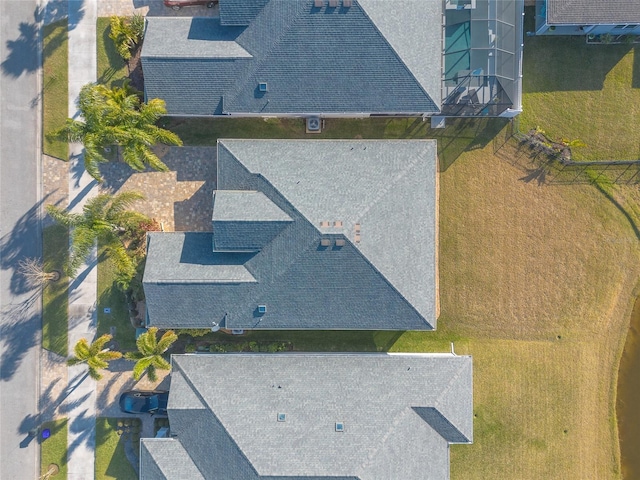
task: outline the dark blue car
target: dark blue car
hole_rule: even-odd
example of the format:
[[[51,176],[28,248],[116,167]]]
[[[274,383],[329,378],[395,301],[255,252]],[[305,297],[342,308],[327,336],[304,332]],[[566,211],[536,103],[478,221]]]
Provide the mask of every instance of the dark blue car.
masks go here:
[[[132,390],[124,393],[120,396],[119,405],[122,412],[134,414],[145,413],[163,415],[167,415],[168,391],[142,391]]]

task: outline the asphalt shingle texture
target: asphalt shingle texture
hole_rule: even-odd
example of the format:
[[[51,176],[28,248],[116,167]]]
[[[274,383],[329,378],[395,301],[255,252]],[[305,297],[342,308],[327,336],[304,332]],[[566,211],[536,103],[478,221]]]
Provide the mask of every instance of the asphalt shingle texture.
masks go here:
[[[355,0],[351,8],[314,7],[314,0],[256,0],[248,2],[221,0],[221,20],[197,18],[191,19],[195,26],[187,26],[188,19],[149,19],[142,55],[146,98],[163,98],[171,115],[206,115],[236,113],[284,114],[379,113],[421,114],[438,112],[441,98],[440,76],[441,68],[441,10],[438,2],[425,2],[421,0],[399,0],[393,4],[393,15],[389,15],[390,3],[385,0]],[[268,84],[265,92],[259,88],[260,83]],[[224,24],[247,25],[246,27],[229,27]]]
[[[251,234],[246,241],[274,237],[256,253],[225,253],[212,251],[219,225],[214,222],[214,233],[150,233],[147,263],[143,280],[150,324],[163,328],[199,328],[211,326],[213,322],[229,328],[274,329],[351,329],[428,330],[435,327],[437,305],[436,250],[436,145],[434,141],[279,141],[225,140],[218,143],[218,191],[237,190],[259,191],[293,222],[265,222],[266,234]],[[229,242],[235,236],[223,228],[222,239]],[[267,305],[267,313],[257,311],[258,305]],[[235,234],[241,231],[232,221]],[[280,231],[266,228],[275,224]]]
[[[246,479],[270,478],[274,479],[357,478],[362,480],[385,479],[446,479],[449,475],[448,441],[461,440],[469,444],[473,439],[472,357],[443,354],[384,355],[380,354],[249,354],[221,355],[173,355],[172,384],[169,405],[169,416],[175,449],[185,449],[190,458],[178,454],[179,462],[193,463],[205,478]],[[142,456],[152,456],[156,453],[145,446],[154,442],[143,440]],[[454,398],[445,396],[446,391],[456,384],[460,393]],[[344,432],[336,432],[336,422],[344,423]],[[448,415],[441,414],[446,399]],[[278,414],[285,414],[285,421],[278,421]],[[171,457],[171,451],[162,450],[161,454]],[[159,478],[143,475],[142,480]],[[143,457],[144,464],[154,463]]]
[[[549,24],[570,24],[579,25],[583,24],[587,25],[596,24],[636,24],[640,23],[640,1],[636,0],[547,0],[547,20]]]

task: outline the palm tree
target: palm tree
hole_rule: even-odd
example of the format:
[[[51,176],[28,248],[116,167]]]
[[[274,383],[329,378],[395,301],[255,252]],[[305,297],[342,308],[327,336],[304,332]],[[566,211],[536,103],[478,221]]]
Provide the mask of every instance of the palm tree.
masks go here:
[[[67,364],[71,366],[84,363],[88,365],[88,375],[95,380],[99,380],[103,377],[99,372],[100,369],[104,369],[108,367],[108,362],[122,357],[122,353],[104,348],[107,343],[112,340],[112,336],[108,334],[104,334],[89,345],[88,341],[84,338],[80,339],[74,347],[74,356],[67,360]]]
[[[144,32],[144,18],[137,13],[132,17],[126,17],[112,16],[110,19],[110,31],[109,36],[113,41],[117,51],[124,60],[128,60],[132,57],[132,52],[139,44]]]
[[[152,99],[147,103],[141,102],[138,92],[126,84],[122,87],[109,88],[103,85],[87,84],[82,87],[79,97],[78,106],[84,121],[68,118],[65,125],[59,129],[49,133],[49,137],[61,139],[71,142],[82,142],[85,149],[84,161],[86,171],[98,181],[102,181],[98,166],[100,162],[108,162],[103,154],[107,146],[116,145],[121,149],[124,162],[137,171],[142,171],[148,166],[159,171],[168,171],[167,167],[151,149],[154,144],[161,143],[181,146],[182,142],[176,134],[155,125],[159,118],[167,113],[164,100]]]
[[[178,337],[172,330],[166,331],[158,342],[157,337],[158,328],[154,327],[150,327],[148,331],[139,336],[136,342],[138,348],[138,352],[129,352],[125,353],[125,358],[136,362],[133,369],[133,375],[135,380],[139,380],[144,372],[147,372],[149,380],[153,382],[157,381],[156,369],[170,370],[171,366],[162,356],[177,339]]]
[[[135,273],[136,264],[128,253],[121,239],[121,235],[125,230],[124,225],[133,220],[139,221],[148,220],[146,216],[126,209],[134,202],[144,198],[139,192],[124,192],[115,195],[105,194],[100,194],[90,200],[84,205],[82,214],[72,213],[53,205],[48,205],[46,209],[48,214],[57,222],[71,228],[71,250],[65,270],[70,277],[74,277],[78,269],[89,255],[96,240],[105,248],[105,253],[114,263],[118,271],[123,277],[132,278]]]

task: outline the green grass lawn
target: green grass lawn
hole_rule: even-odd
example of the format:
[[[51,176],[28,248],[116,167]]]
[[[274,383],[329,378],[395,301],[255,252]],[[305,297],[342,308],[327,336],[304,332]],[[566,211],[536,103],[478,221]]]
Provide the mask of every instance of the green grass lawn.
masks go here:
[[[64,125],[68,115],[68,45],[67,20],[63,20],[45,26],[43,31],[43,150],[45,154],[64,160],[68,160],[68,142],[48,139],[46,134],[51,131]]]
[[[516,478],[521,479],[559,478],[619,478],[619,451],[614,407],[618,365],[640,272],[640,245],[626,217],[592,185],[584,184],[548,187],[522,180],[526,173],[508,163],[519,153],[509,143],[496,156],[491,147],[463,153],[440,177],[440,291],[441,311],[437,333],[448,331],[456,339],[456,353],[474,356],[474,444],[451,447],[452,479]],[[430,350],[429,333],[406,333],[393,346],[392,350]]]
[[[322,134],[306,134],[304,120],[300,119],[280,119],[198,118],[168,117],[160,121],[160,126],[171,130],[180,136],[185,145],[215,145],[219,138],[249,138],[260,139],[264,138],[313,139],[422,139],[429,138],[438,140],[438,152],[442,171],[446,169],[462,152],[479,148],[487,144],[506,124],[505,119],[449,119],[445,129],[431,129],[429,121],[424,122],[421,118],[377,118],[355,119],[325,119]]]
[[[98,309],[97,313],[98,321],[98,335],[110,332],[111,327],[116,327],[116,333],[113,339],[117,341],[120,350],[127,351],[136,349],[135,338],[135,331],[130,322],[124,293],[118,288],[115,282],[116,278],[116,271],[113,263],[104,257],[104,248],[99,248],[99,260],[97,270],[97,287]],[[105,313],[105,308],[109,308],[111,313]]]
[[[99,17],[97,20],[97,79],[98,83],[106,84],[108,87],[117,86],[121,86],[128,73],[126,64],[115,48],[113,41],[109,38],[110,28],[110,17]]]
[[[68,355],[68,291],[69,279],[63,273],[58,281],[48,283],[43,290],[43,312],[42,343],[44,348],[65,357]],[[55,270],[62,272],[68,257],[68,250],[69,240],[67,227],[56,224],[43,229],[43,264],[45,271],[49,272]]]
[[[51,429],[51,436],[47,439],[42,441],[40,448],[40,453],[41,475],[45,474],[51,464],[58,465],[59,471],[55,476],[56,480],[67,478],[67,426],[68,422],[66,418],[43,423],[40,430]]]
[[[95,480],[102,480],[112,479],[119,480],[133,480],[137,479],[137,475],[125,455],[124,444],[122,437],[117,432],[117,419],[113,418],[96,418],[96,444],[95,467]]]
[[[584,37],[541,36],[525,38],[523,65],[523,112],[520,117],[520,129],[524,131],[539,126],[554,140],[565,138],[569,140],[579,139],[586,143],[586,147],[573,149],[574,158],[579,160],[640,159],[640,130],[637,126],[640,115],[640,47],[627,45],[587,45]],[[532,11],[527,9],[528,22],[532,16]]]

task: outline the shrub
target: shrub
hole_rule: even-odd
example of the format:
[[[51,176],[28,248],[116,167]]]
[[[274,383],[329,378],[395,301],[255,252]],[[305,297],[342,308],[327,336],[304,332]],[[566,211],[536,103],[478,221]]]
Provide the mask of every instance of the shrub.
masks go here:
[[[135,13],[133,17],[126,17],[112,16],[110,19],[110,31],[109,36],[114,42],[116,49],[124,60],[128,60],[132,57],[132,52],[136,49],[142,39],[144,28],[144,17]]]

